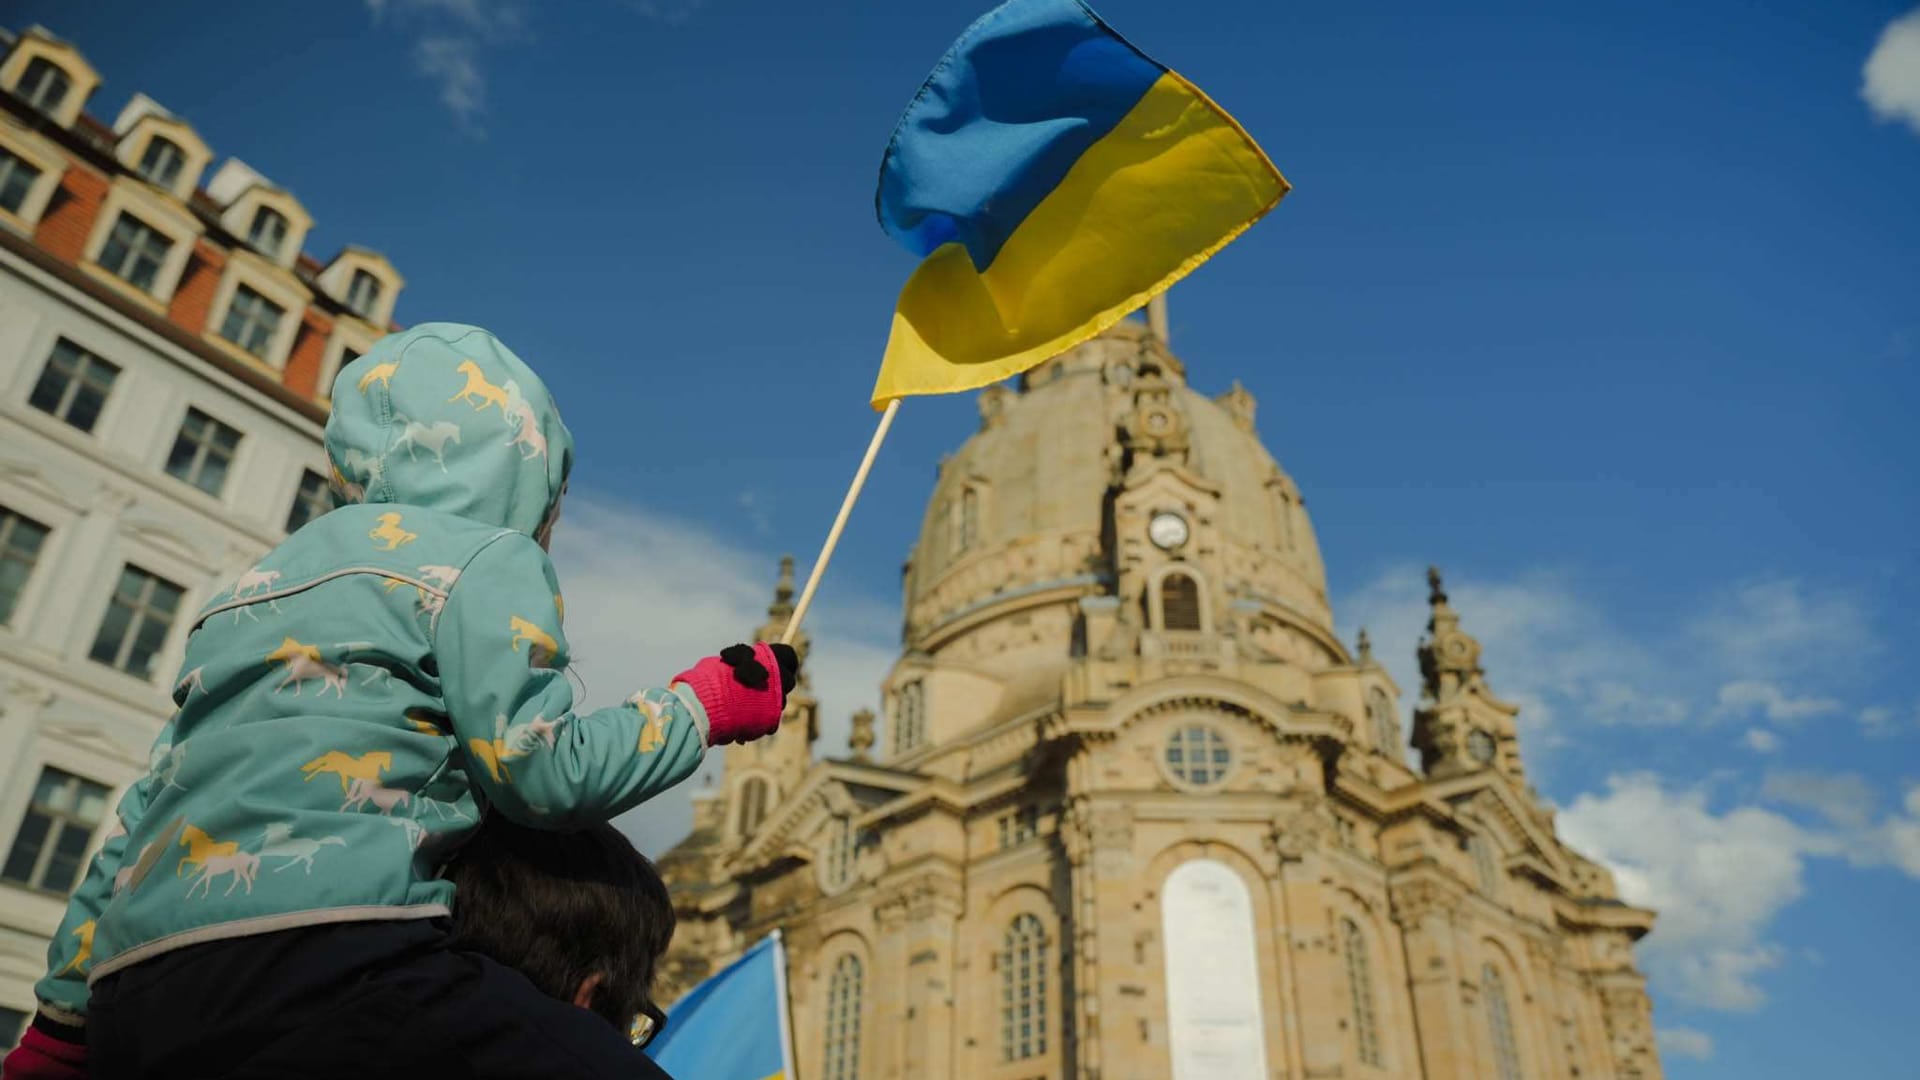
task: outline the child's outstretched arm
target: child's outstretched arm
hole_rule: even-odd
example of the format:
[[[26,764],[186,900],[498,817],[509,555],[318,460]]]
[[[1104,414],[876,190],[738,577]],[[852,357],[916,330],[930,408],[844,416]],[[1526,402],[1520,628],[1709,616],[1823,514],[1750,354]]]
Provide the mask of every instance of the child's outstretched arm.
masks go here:
[[[511,532],[490,543],[471,559],[451,589],[435,629],[435,655],[450,721],[480,788],[508,818],[533,827],[566,828],[607,820],[685,779],[696,769],[708,745],[772,732],[785,702],[776,672],[770,693],[723,686],[714,673],[731,669],[719,659],[704,661],[668,687],[641,690],[619,706],[576,715],[573,690],[564,672],[570,654],[561,626],[559,589],[547,554],[528,537]]]

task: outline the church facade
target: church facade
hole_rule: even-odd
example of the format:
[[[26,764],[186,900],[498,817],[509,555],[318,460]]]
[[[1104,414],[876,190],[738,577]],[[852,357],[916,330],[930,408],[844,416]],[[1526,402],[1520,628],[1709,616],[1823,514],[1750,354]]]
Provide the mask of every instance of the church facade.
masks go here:
[[[1351,649],[1334,634],[1320,553],[1298,489],[1255,436],[1255,400],[1238,386],[1213,400],[1190,389],[1163,332],[1130,322],[980,398],[981,429],[944,464],[905,576],[904,650],[887,681],[884,749],[871,714],[857,715],[846,756],[815,759],[819,706],[802,687],[778,736],[726,751],[724,783],[696,799],[694,832],[661,860],[681,919],[666,975],[680,993],[776,928],[785,934],[797,1068],[807,1080],[1364,1078],[1654,1080],[1660,1076],[1648,996],[1631,951],[1654,917],[1619,900],[1609,872],[1566,847],[1523,772],[1513,707],[1497,698],[1436,572],[1410,741],[1401,729],[1402,693],[1361,640]],[[792,611],[789,564],[762,636],[776,635]]]

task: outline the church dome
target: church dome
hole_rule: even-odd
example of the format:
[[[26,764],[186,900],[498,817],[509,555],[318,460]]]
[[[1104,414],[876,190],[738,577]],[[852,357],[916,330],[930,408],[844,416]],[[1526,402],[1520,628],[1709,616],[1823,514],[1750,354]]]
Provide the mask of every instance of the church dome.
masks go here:
[[[1034,606],[1036,594],[1111,595],[1115,587],[1116,545],[1138,541],[1115,535],[1114,500],[1147,439],[1195,482],[1217,493],[1206,507],[1207,520],[1192,522],[1195,544],[1217,555],[1224,604],[1243,599],[1279,605],[1301,623],[1332,638],[1323,564],[1297,489],[1253,431],[1254,398],[1238,386],[1214,400],[1185,385],[1184,366],[1144,324],[1126,320],[1105,334],[1027,373],[1016,388],[990,387],[980,397],[981,429],[944,462],[905,576],[906,636],[909,650],[936,651],[955,636],[998,615]],[[1068,642],[1033,641],[1065,662]],[[1164,433],[1141,430],[1164,424]]]

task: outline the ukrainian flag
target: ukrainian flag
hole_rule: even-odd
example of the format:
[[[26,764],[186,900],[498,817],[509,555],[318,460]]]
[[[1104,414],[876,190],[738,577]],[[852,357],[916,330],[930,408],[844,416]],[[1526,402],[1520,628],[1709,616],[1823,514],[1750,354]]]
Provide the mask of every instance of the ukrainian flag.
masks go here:
[[[1101,332],[1183,277],[1276,205],[1290,186],[1246,132],[1199,89],[1134,48],[1079,0],[1008,0],[973,24],[943,57],[902,116],[883,160],[876,202],[882,227],[924,259],[901,293],[872,403],[877,409],[902,396],[974,389],[1014,375]]]
[[[673,1006],[663,1030],[645,1050],[662,1069],[682,1080],[789,1080],[794,1076],[786,985],[786,962],[781,936],[777,930],[723,970],[703,981]]]

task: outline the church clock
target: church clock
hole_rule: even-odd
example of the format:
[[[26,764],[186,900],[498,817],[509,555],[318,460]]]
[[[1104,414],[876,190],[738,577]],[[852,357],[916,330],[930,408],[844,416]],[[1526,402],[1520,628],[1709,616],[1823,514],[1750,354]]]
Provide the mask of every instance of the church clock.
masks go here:
[[[1148,536],[1151,542],[1163,550],[1171,551],[1184,545],[1189,538],[1190,532],[1187,521],[1179,514],[1171,512],[1159,512],[1151,518],[1148,525]]]
[[[1467,742],[1468,753],[1473,760],[1483,765],[1491,763],[1495,756],[1495,741],[1486,731],[1476,729],[1469,734]]]

